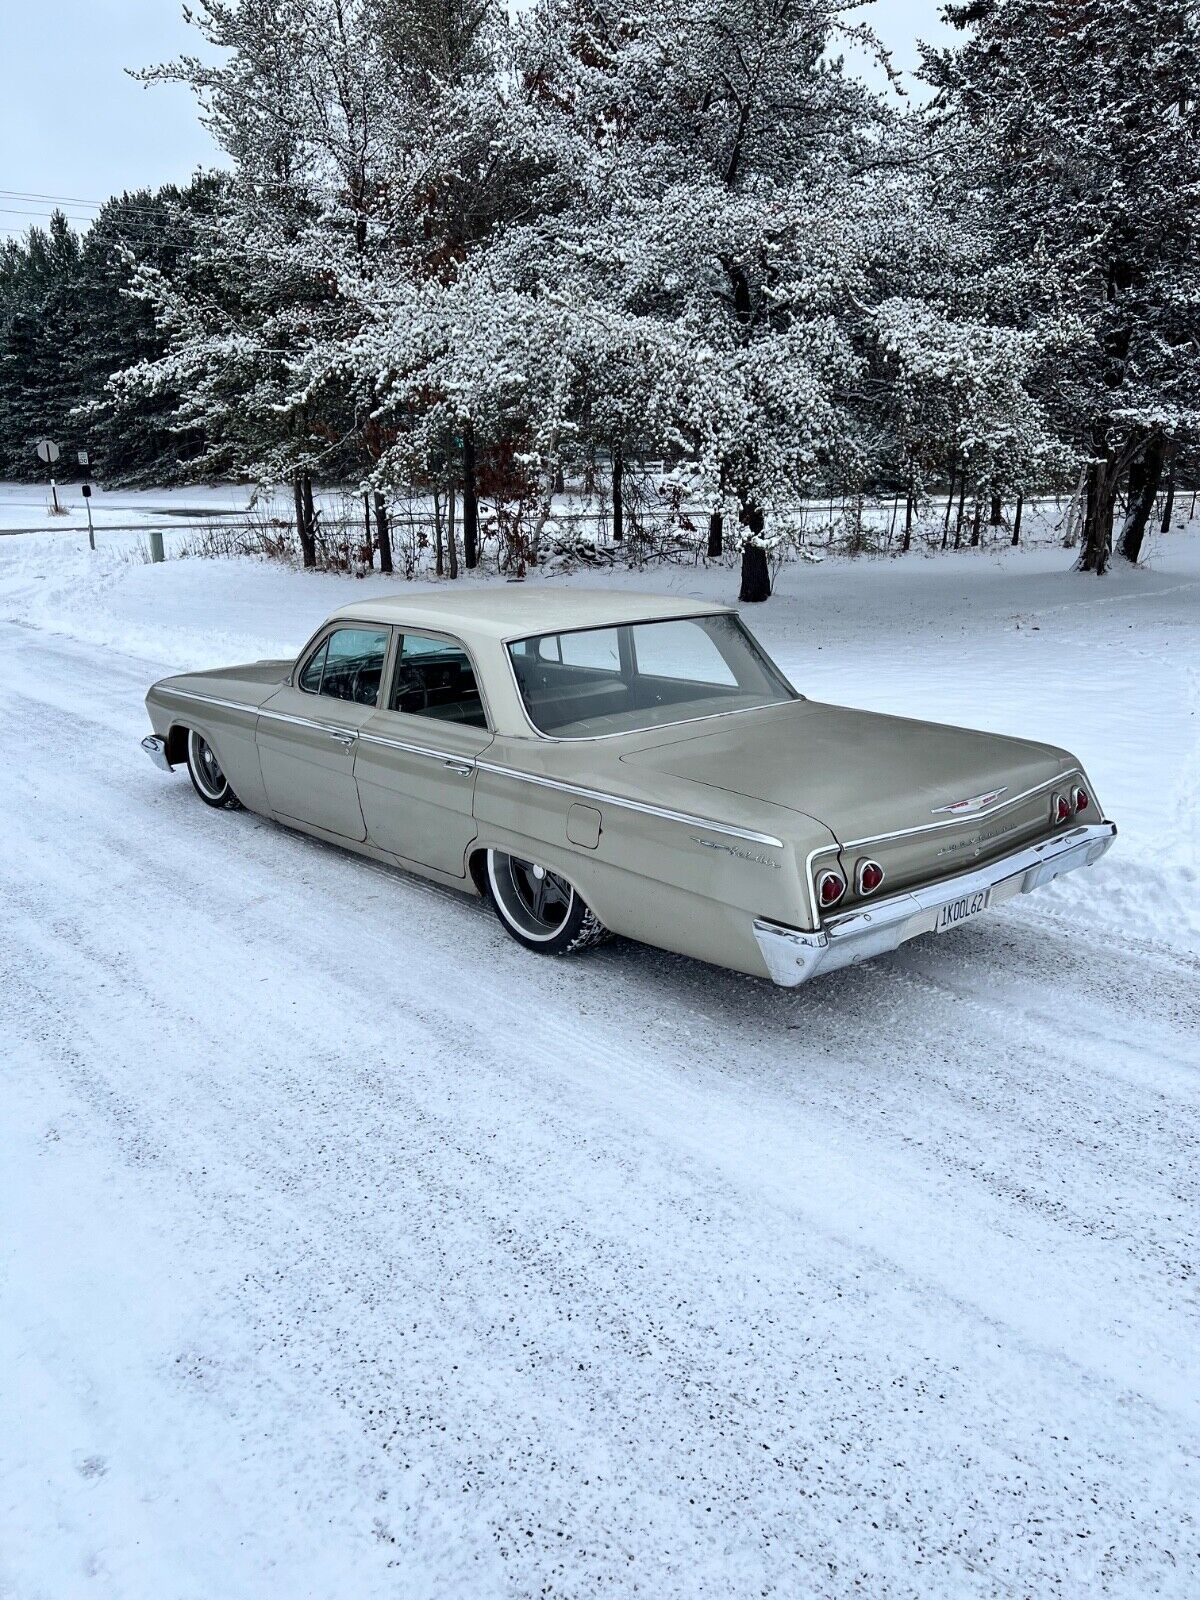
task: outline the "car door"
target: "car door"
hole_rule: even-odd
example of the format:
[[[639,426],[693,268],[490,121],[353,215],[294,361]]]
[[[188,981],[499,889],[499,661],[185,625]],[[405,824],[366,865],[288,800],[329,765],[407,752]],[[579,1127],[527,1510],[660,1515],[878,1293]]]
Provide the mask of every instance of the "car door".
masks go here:
[[[354,766],[362,812],[371,842],[402,859],[457,876],[465,876],[465,853],[477,831],[473,816],[475,758],[491,743],[492,735],[473,662],[461,642],[449,636],[398,628],[389,682],[380,708],[361,726]]]
[[[351,840],[363,841],[367,834],[354,775],[355,746],[361,729],[376,712],[391,637],[388,626],[345,623],[329,627],[314,644],[291,679],[261,706],[256,736],[264,787],[273,812],[284,818],[299,821]]]

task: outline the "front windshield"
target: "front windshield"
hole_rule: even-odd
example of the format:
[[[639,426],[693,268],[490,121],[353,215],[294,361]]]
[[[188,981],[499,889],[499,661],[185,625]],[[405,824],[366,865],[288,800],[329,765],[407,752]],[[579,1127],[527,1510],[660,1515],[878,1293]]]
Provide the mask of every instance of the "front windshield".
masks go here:
[[[529,718],[540,732],[562,738],[589,738],[783,703],[799,698],[734,615],[718,614],[539,635],[509,644],[509,654]]]

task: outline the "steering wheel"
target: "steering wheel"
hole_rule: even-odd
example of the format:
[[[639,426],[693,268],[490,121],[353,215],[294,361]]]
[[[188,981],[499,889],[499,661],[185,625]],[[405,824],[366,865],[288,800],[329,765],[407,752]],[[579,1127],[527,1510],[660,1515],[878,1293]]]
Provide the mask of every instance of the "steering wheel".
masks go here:
[[[413,694],[419,694],[421,699],[421,712],[427,710],[429,703],[429,690],[423,674],[415,667],[401,663],[396,680],[395,699],[397,703],[396,709],[402,709],[399,703]]]

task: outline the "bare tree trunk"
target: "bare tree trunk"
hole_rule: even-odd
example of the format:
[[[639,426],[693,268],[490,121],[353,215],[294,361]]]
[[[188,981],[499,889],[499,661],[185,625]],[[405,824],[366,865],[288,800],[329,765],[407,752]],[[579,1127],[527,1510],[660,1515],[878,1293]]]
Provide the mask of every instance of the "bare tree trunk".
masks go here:
[[[1015,547],[1019,546],[1023,507],[1023,493],[1018,493],[1015,504],[1013,528],[1011,544]]]
[[[991,496],[990,513],[990,525],[994,527],[1002,526],[1002,496],[994,490]]]
[[[376,530],[376,540],[380,557],[380,573],[390,574],[393,570],[393,560],[388,513],[385,498],[379,490],[374,493],[374,506]]]
[[[981,540],[982,503],[978,498],[975,502],[972,529],[970,543],[973,548],[979,547]]]
[[[952,460],[950,471],[949,488],[944,520],[944,529],[943,548],[946,547],[951,514],[953,507],[956,483],[957,463]]]
[[[467,570],[473,570],[479,563],[478,505],[476,479],[476,447],[472,422],[467,422],[463,428],[463,527],[464,563]]]
[[[306,530],[304,512],[301,474],[298,469],[293,475],[294,508],[296,529],[302,552],[302,558],[306,556],[305,539]],[[310,565],[306,558],[303,564]]]
[[[709,559],[719,559],[723,554],[723,514],[715,509],[710,515],[708,535],[707,555]]]
[[[1160,485],[1166,450],[1166,440],[1161,430],[1156,428],[1151,431],[1144,448],[1131,464],[1129,474],[1129,503],[1120,539],[1119,549],[1122,557],[1133,564],[1139,561],[1146,531]]]
[[[433,494],[435,541],[435,573],[439,577],[444,576],[443,536],[442,513],[440,492],[435,485]]]
[[[303,566],[308,569],[316,566],[315,533],[315,517],[311,478],[307,470],[301,469],[296,472],[294,480],[294,490],[297,526],[297,530],[301,546]]]
[[[960,549],[965,505],[966,473],[964,465],[961,478],[955,529],[954,546],[955,550]]]
[[[1174,461],[1172,460],[1168,469],[1167,488],[1162,518],[1159,532],[1165,534],[1170,531],[1171,519],[1173,512],[1176,486]]]
[[[772,591],[766,550],[762,540],[765,519],[762,510],[755,507],[742,508],[740,519],[748,532],[743,544],[741,582],[739,597],[740,603],[759,603],[769,599]]]
[[[906,497],[906,512],[905,525],[902,546],[902,551],[907,554],[911,548],[912,531],[914,508],[914,495],[911,488]]]
[[[1089,469],[1082,549],[1077,570],[1103,575],[1107,569],[1111,552],[1112,536],[1113,504],[1112,464],[1109,456],[1105,454],[1094,458]]]
[[[448,565],[448,572],[451,580],[456,580],[459,575],[458,552],[456,534],[456,493],[452,482],[448,492],[447,543]]]
[[[623,474],[623,457],[621,449],[618,445],[612,451],[612,529],[614,543],[620,543],[624,540]]]

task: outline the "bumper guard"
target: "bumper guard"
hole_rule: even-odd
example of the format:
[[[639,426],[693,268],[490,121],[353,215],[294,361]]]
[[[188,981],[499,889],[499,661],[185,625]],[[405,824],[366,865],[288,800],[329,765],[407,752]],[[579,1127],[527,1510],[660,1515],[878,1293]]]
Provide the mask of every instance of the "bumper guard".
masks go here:
[[[167,757],[166,748],[166,741],[161,737],[152,735],[141,739],[141,747],[159,768],[169,773],[173,770],[172,765]]]

